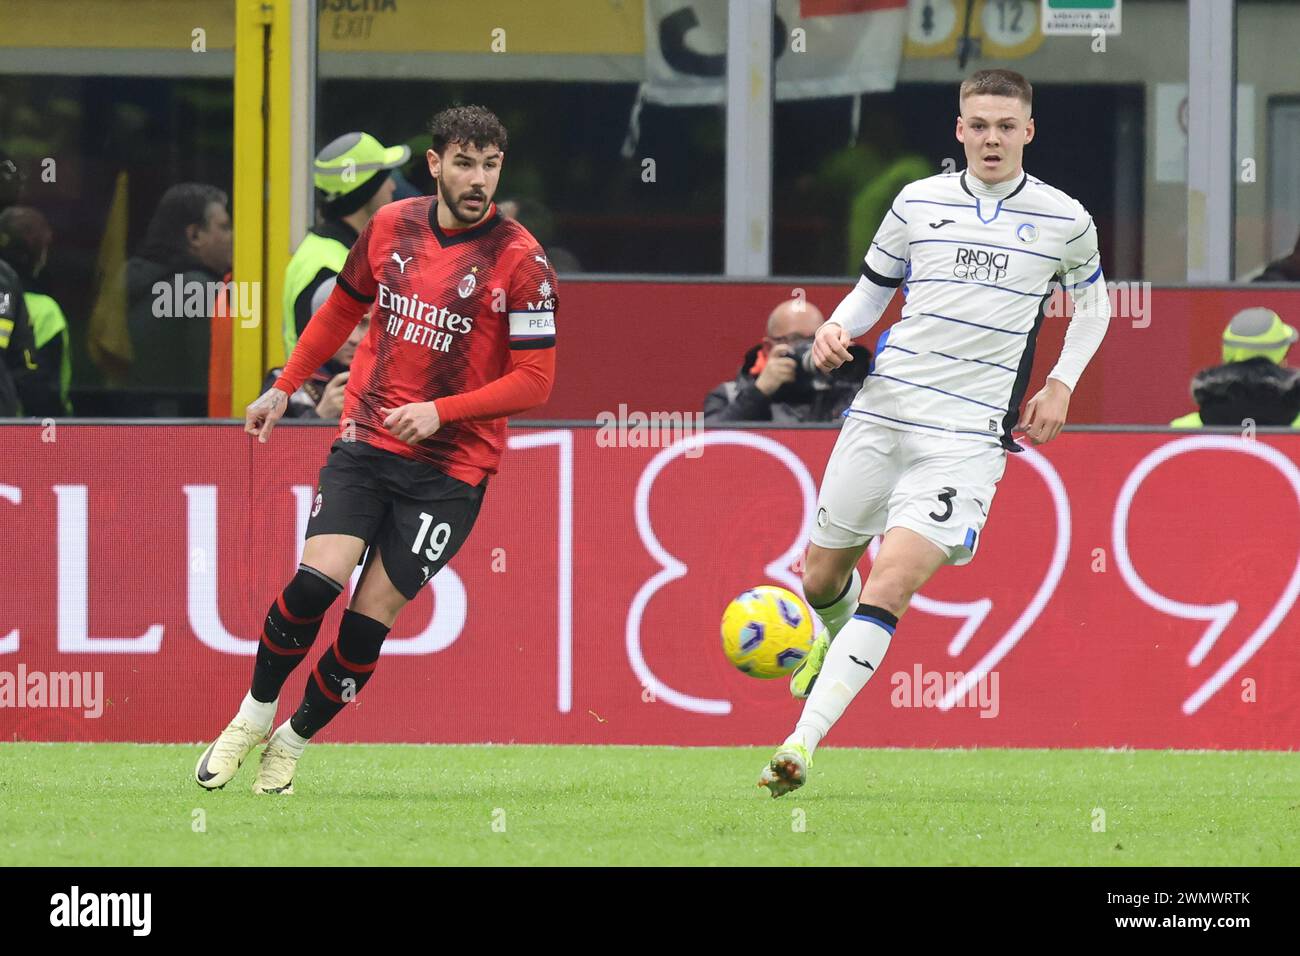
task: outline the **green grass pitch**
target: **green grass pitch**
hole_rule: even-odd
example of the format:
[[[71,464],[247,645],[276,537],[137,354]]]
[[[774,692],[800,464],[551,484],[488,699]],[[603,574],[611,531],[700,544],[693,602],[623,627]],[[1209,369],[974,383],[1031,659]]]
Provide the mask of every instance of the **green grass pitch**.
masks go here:
[[[524,865],[528,864],[723,865],[1290,865],[1300,858],[1300,753],[1036,750],[863,750],[823,748],[806,788],[775,801],[753,785],[771,750],[754,748],[314,745],[301,761],[292,797],[253,797],[254,755],[224,792],[203,792],[190,778],[201,747],[178,745],[0,743],[0,857],[7,865]]]

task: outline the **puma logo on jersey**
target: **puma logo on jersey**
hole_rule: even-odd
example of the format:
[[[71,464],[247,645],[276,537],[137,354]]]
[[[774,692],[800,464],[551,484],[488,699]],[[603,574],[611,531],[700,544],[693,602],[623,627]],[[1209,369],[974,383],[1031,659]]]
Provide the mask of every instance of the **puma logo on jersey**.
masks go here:
[[[393,252],[390,257],[398,264],[400,272],[404,275],[405,265],[410,262],[413,256],[409,256],[404,259],[399,256],[397,252]]]
[[[547,268],[550,268],[549,263],[546,256],[542,255],[534,255],[533,258]]]
[[[932,222],[928,225],[933,229],[937,229],[941,228],[945,225],[955,223],[955,220],[949,219],[943,219],[936,223]]]

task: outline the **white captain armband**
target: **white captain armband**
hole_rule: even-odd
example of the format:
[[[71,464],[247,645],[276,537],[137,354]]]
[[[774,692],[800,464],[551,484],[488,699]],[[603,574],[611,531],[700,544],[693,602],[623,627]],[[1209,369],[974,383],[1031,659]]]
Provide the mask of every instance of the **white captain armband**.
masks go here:
[[[510,311],[509,316],[509,347],[513,350],[544,349],[555,345],[556,324],[554,311]]]

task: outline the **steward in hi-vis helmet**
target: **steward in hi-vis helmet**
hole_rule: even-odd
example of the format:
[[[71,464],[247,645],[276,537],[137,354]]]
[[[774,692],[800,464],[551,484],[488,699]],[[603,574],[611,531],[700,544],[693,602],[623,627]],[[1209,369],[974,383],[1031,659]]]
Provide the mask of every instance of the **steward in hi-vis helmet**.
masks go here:
[[[1286,426],[1300,428],[1300,371],[1282,366],[1288,351],[1299,336],[1295,328],[1287,324],[1271,309],[1257,307],[1244,310],[1235,315],[1223,333],[1222,364],[1200,371],[1191,382],[1192,395],[1201,410],[1173,420],[1171,427],[1193,428],[1205,425],[1230,425],[1240,427],[1248,418],[1258,426]]]
[[[340,272],[350,249],[375,212],[392,200],[394,185],[389,172],[409,161],[410,149],[405,145],[385,147],[365,132],[350,132],[335,139],[317,154],[314,164],[314,182],[322,221],[311,230],[296,249],[287,266],[283,294],[283,332],[286,360],[310,318],[313,294],[322,283]]]

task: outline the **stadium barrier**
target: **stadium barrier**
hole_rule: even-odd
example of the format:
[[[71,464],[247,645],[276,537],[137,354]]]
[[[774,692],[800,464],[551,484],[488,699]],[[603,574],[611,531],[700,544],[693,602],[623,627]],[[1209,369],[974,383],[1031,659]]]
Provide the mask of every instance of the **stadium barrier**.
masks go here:
[[[1300,737],[1300,626],[1294,607],[1300,585],[1300,435],[1079,431],[1010,459],[974,563],[942,572],[914,599],[882,668],[828,742],[861,746],[1293,748]],[[718,620],[727,600],[758,582],[798,585],[790,570],[814,518],[816,486],[837,433],[828,428],[709,431],[664,447],[585,425],[516,426],[469,543],[399,617],[374,682],[319,739],[338,741],[770,744],[788,732],[799,709],[781,681],[755,681],[732,668],[719,649]],[[317,474],[334,429],[280,425],[269,444],[257,445],[234,424],[62,424],[0,426],[0,574],[0,734],[7,740],[199,741],[223,727],[244,691],[265,610],[296,567]],[[300,667],[285,689],[281,716],[298,701],[308,670]],[[320,646],[337,632],[341,601],[326,616]]]
[[[746,350],[761,340],[767,315],[783,299],[801,294],[828,317],[851,287],[850,283],[790,278],[762,281],[561,278],[557,383],[547,404],[523,418],[591,420],[604,412],[616,413],[620,404],[644,412],[701,412],[706,394],[719,383],[735,378]],[[1292,325],[1300,325],[1300,289],[1245,284],[1225,287],[1153,286],[1141,283],[1110,283],[1114,315],[1106,337],[1071,400],[1071,421],[1076,424],[1163,424],[1194,410],[1189,383],[1195,372],[1220,362],[1222,330],[1238,310],[1259,306],[1271,307]],[[1040,331],[1029,395],[1041,387],[1059,355],[1068,322],[1066,296],[1058,290]],[[879,325],[860,340],[870,348],[899,317],[903,296],[896,294]]]

